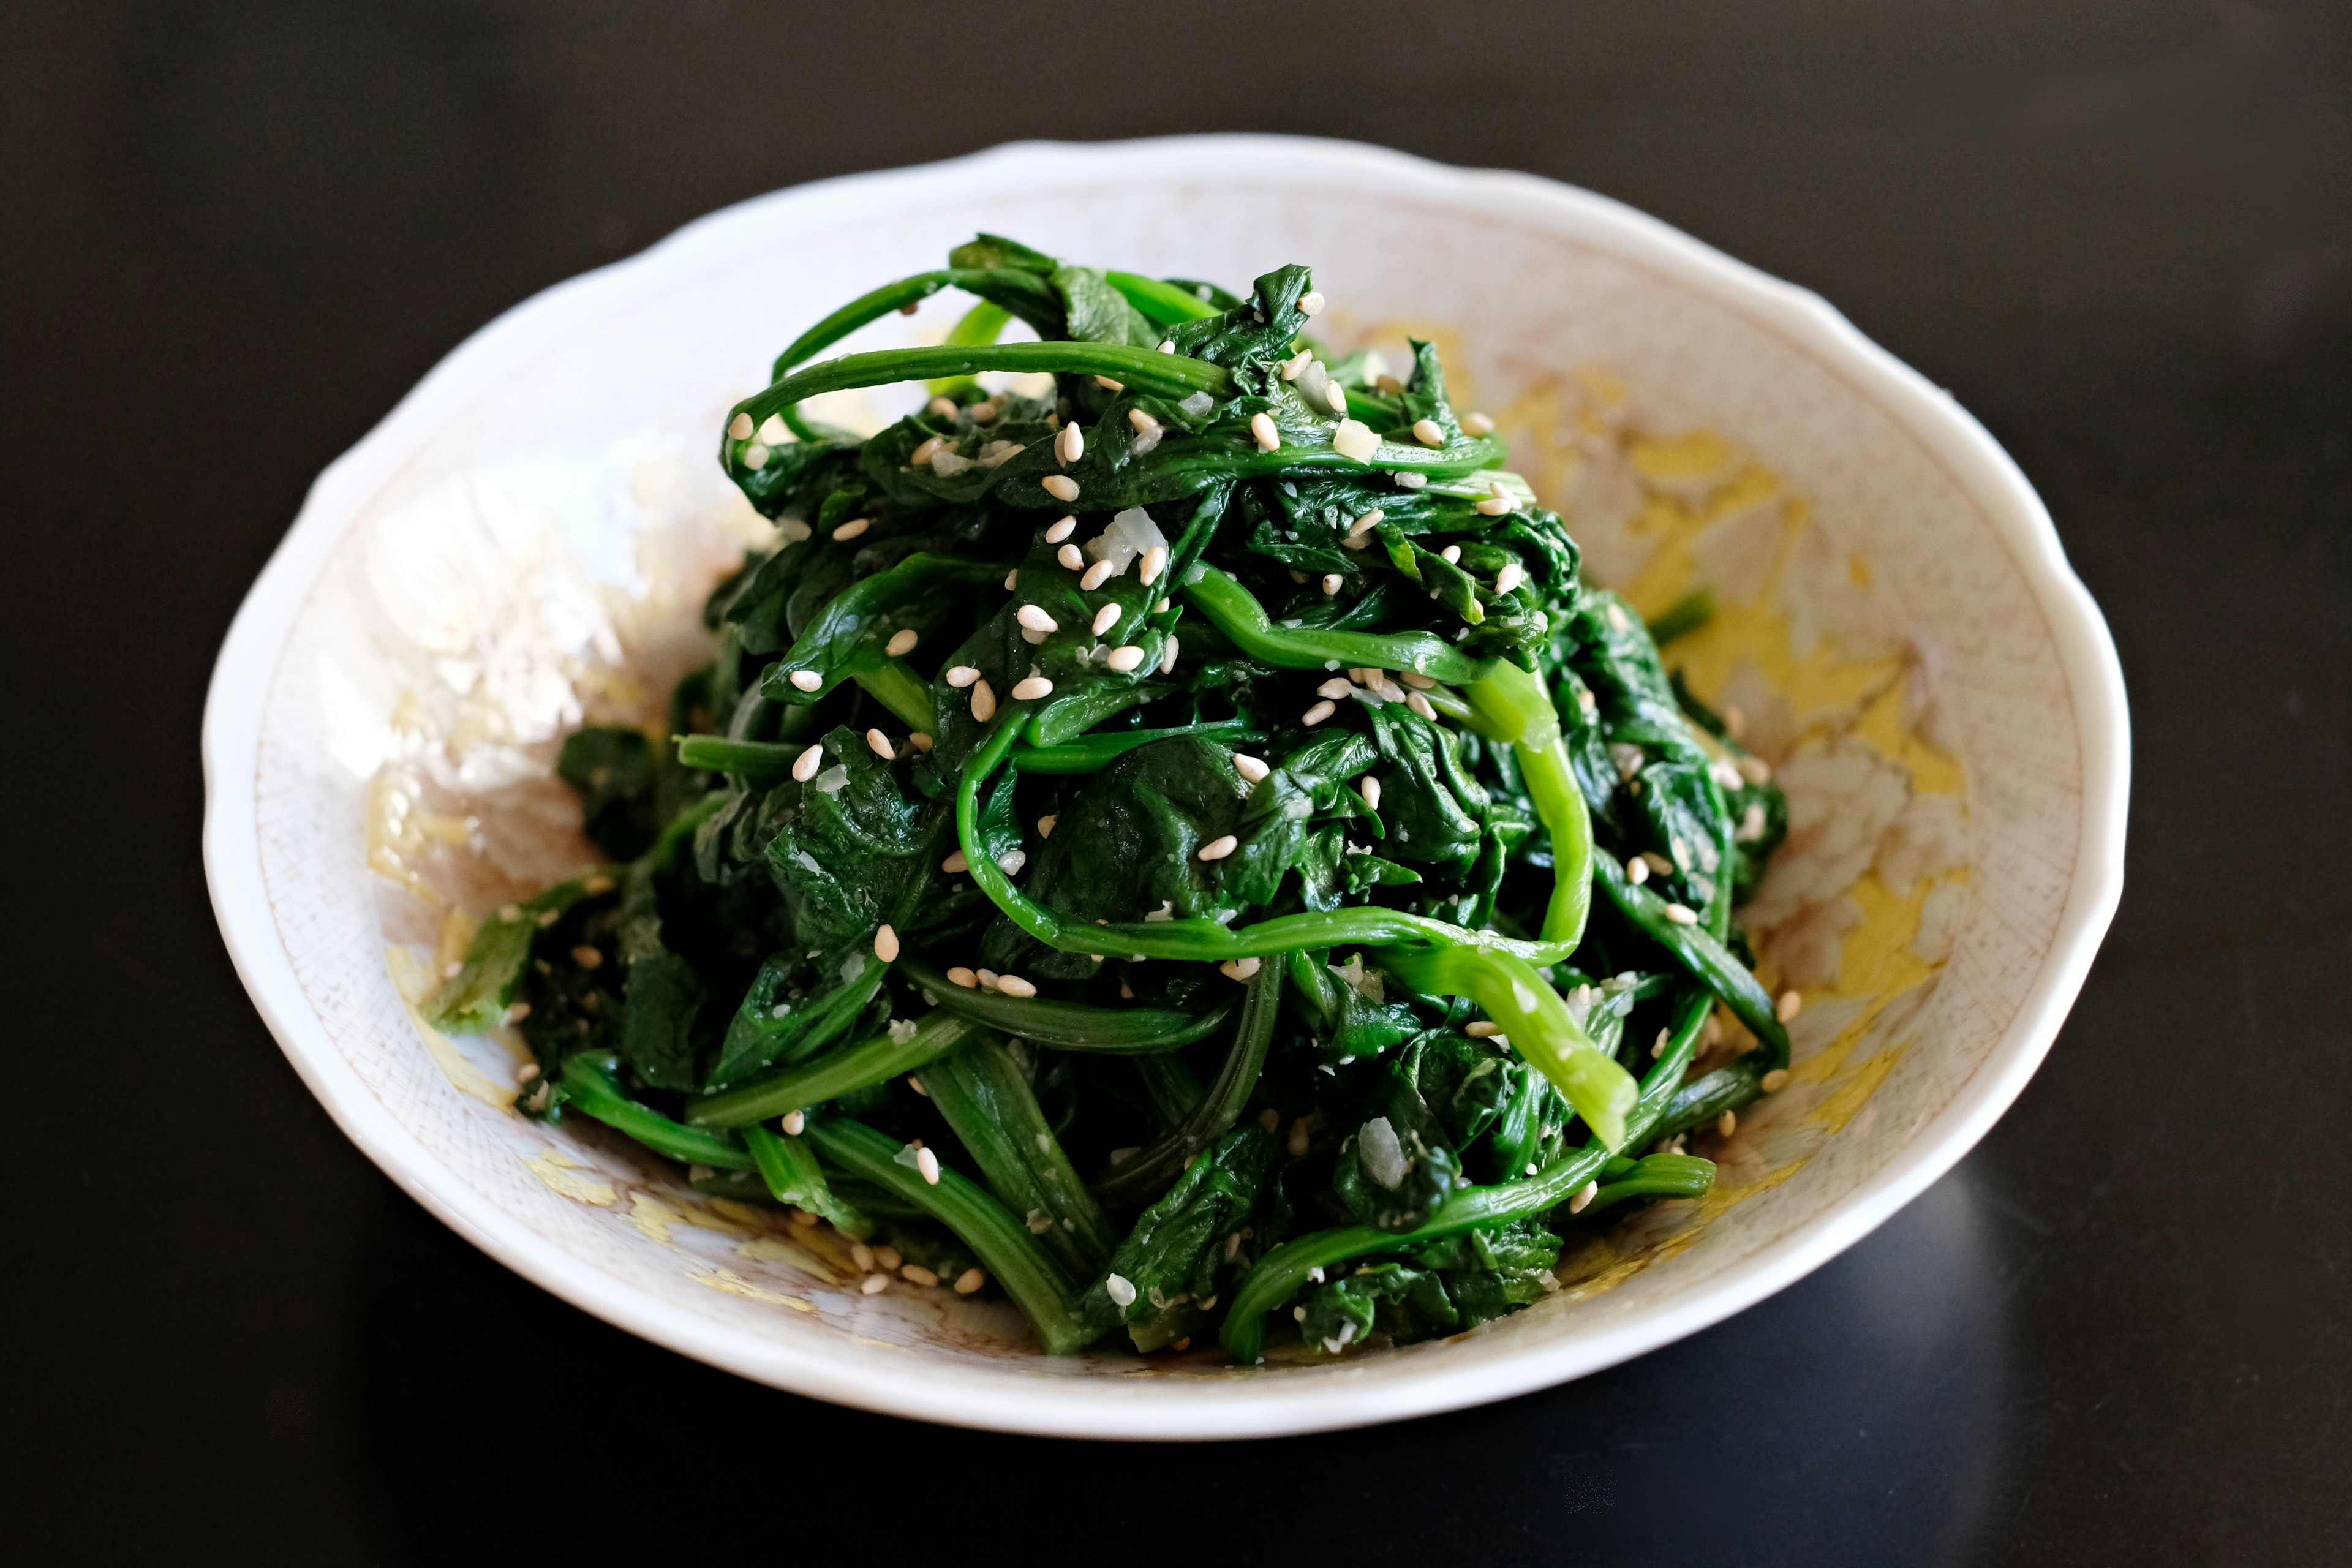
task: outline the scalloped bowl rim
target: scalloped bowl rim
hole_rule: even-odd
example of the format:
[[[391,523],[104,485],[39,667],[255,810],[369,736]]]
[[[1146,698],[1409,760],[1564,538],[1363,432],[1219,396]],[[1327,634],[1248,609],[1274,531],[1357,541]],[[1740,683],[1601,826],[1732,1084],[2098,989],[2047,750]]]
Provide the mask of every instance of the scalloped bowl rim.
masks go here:
[[[2120,898],[2128,784],[2128,719],[2120,668],[2103,617],[2067,563],[2048,511],[2006,451],[1948,394],[1877,346],[1818,295],[1771,277],[1618,201],[1534,175],[1442,165],[1384,149],[1308,138],[1218,135],[1091,144],[1023,142],[921,167],[846,176],[754,197],[692,222],[643,253],[545,289],[479,329],[436,365],[373,430],[323,471],[236,615],[209,684],[202,736],[207,800],[203,848],[215,915],[240,977],[289,1061],[345,1133],[407,1193],[467,1240],[555,1295],[657,1344],[782,1389],[883,1413],[1026,1434],[1139,1439],[1194,1439],[1322,1431],[1459,1408],[1549,1386],[1619,1363],[1717,1323],[1801,1278],[1863,1237],[1958,1163],[2013,1101],[2042,1060],[2080,988]],[[1852,380],[1950,468],[2007,544],[2051,628],[2074,696],[2084,772],[2081,848],[2054,938],[2022,1005],[1980,1071],[1875,1172],[1822,1213],[1636,1320],[1560,1336],[1483,1365],[1427,1367],[1381,1380],[1283,1379],[1225,1386],[1162,1380],[1010,1378],[907,1357],[904,1370],[834,1363],[814,1347],[758,1339],[689,1314],[577,1258],[496,1207],[426,1151],[343,1061],[304,995],[275,931],[261,881],[254,793],[220,787],[221,779],[253,776],[267,672],[288,637],[303,594],[362,500],[469,387],[738,240],[736,234],[795,214],[843,216],[877,200],[897,205],[927,184],[985,179],[1003,186],[1113,164],[1158,174],[1206,159],[1251,161],[1268,183],[1365,174],[1487,211],[1549,215],[1787,335]]]

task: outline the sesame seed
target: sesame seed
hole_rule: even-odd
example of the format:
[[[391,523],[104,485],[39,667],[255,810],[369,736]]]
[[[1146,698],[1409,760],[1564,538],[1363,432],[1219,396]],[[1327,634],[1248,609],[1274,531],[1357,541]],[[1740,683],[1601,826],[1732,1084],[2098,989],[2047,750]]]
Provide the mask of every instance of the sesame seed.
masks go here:
[[[1080,489],[1076,482],[1065,475],[1056,474],[1045,477],[1041,482],[1043,488],[1056,500],[1065,503],[1074,502],[1079,498]]]
[[[972,405],[969,411],[972,418],[979,423],[992,423],[1002,412],[1002,405],[996,398],[991,397]]]
[[[1058,623],[1045,611],[1034,604],[1023,604],[1016,613],[1016,619],[1023,626],[1034,630],[1049,634],[1058,631]]]
[[[1662,1026],[1654,1041],[1650,1054],[1654,1059],[1662,1057],[1669,1045],[1671,1037],[1671,1030]]]
[[[878,756],[887,761],[894,759],[896,752],[895,746],[888,736],[876,727],[866,731],[866,740],[870,749]]]
[[[869,1275],[865,1279],[860,1287],[861,1293],[870,1296],[880,1293],[887,1289],[890,1281],[888,1276],[877,1273]]]
[[[980,1268],[974,1267],[967,1269],[957,1278],[952,1288],[957,1294],[968,1295],[977,1292],[985,1283],[985,1274]]]
[[[1158,421],[1151,416],[1140,407],[1130,407],[1128,416],[1130,424],[1138,436],[1149,436],[1160,428]]]
[[[1203,861],[1220,860],[1233,854],[1237,847],[1237,838],[1231,835],[1223,835],[1213,839],[1202,847],[1198,852],[1198,858]]]
[[[894,1248],[887,1246],[874,1247],[874,1257],[882,1270],[887,1272],[898,1269],[904,1260],[901,1255]],[[916,1140],[911,1146],[918,1148],[921,1146],[920,1140]]]
[[[1045,815],[1037,820],[1036,827],[1041,837],[1049,839],[1058,823],[1058,815]]]
[[[1017,585],[1018,571],[1017,567],[1008,572],[1003,584],[1005,591],[1010,592],[1014,591]]]
[[[1595,1181],[1590,1181],[1570,1198],[1568,1205],[1572,1215],[1580,1213],[1591,1203],[1599,1190],[1599,1184]]]
[[[613,889],[615,885],[614,879],[601,874],[587,878],[582,886],[583,893],[592,896],[599,896]]]
[[[1736,761],[1740,774],[1750,784],[1759,785],[1769,782],[1772,774],[1771,767],[1762,758],[1751,755],[1743,755]]]
[[[1639,886],[1646,883],[1652,874],[1645,860],[1637,856],[1626,864],[1627,880],[1633,885]]]
[[[1157,352],[1164,353],[1173,353],[1175,350],[1175,345],[1171,340],[1162,340],[1157,346]]]
[[[1629,620],[1622,605],[1612,601],[1607,604],[1604,608],[1605,618],[1612,630],[1622,634],[1629,628]]]
[[[1539,1167],[1535,1162],[1529,1162],[1524,1166],[1523,1174],[1529,1176],[1537,1175]]]
[[[1145,655],[1142,647],[1133,645],[1124,645],[1112,649],[1106,658],[1106,664],[1112,670],[1122,673],[1131,672],[1142,663]]]
[[[1729,1139],[1735,1132],[1738,1125],[1738,1119],[1735,1111],[1727,1110],[1718,1119],[1717,1124],[1717,1131],[1719,1136]]]
[[[1330,718],[1336,711],[1336,706],[1331,700],[1326,700],[1318,702],[1303,714],[1302,722],[1308,727],[1312,727]]]
[[[1439,684],[1434,679],[1415,671],[1401,671],[1400,678],[1405,685],[1415,689],[1426,691],[1433,689]]]
[[[1236,982],[1245,982],[1255,976],[1262,967],[1262,959],[1254,956],[1242,959],[1226,961],[1220,965],[1220,971]]]
[[[954,418],[960,411],[957,405],[944,395],[933,397],[926,406],[926,411],[934,416],[945,418]]]
[[[1322,591],[1326,596],[1335,596],[1344,585],[1345,580],[1343,574],[1332,573],[1325,575],[1322,580]]]
[[[1433,419],[1423,418],[1415,422],[1412,428],[1413,437],[1423,445],[1433,447],[1444,446],[1446,438],[1444,429]]]
[[[876,1259],[874,1250],[864,1243],[852,1243],[851,1256],[854,1266],[862,1272],[869,1272],[873,1270]]]
[[[1518,563],[1513,562],[1506,564],[1497,574],[1495,583],[1496,594],[1507,594],[1516,590],[1525,579],[1525,570]]]
[[[939,1284],[939,1276],[933,1271],[919,1265],[907,1264],[899,1269],[900,1276],[910,1283],[922,1288],[933,1288]]]
[[[1277,450],[1282,443],[1274,421],[1268,414],[1261,412],[1252,416],[1250,426],[1254,439],[1261,449],[1269,452]]]
[[[1169,557],[1165,545],[1153,545],[1145,552],[1139,565],[1139,581],[1147,586],[1156,581],[1165,568]]]
[[[986,679],[979,679],[972,684],[970,703],[970,710],[974,721],[987,722],[994,717],[997,706],[995,695]]]
[[[1094,636],[1100,637],[1117,626],[1123,614],[1122,607],[1116,604],[1107,604],[1098,609],[1089,628]]]
[[[1123,1309],[1135,1301],[1138,1294],[1136,1287],[1125,1278],[1116,1273],[1106,1275],[1105,1285],[1106,1292],[1114,1304]]]
[[[1317,689],[1318,696],[1337,700],[1349,697],[1354,689],[1349,680],[1336,677],[1320,684]]]
[[[1475,503],[1477,510],[1484,515],[1496,516],[1506,514],[1517,509],[1517,499],[1498,481],[1491,481],[1490,494]]]
[[[1074,515],[1066,515],[1045,530],[1045,538],[1047,542],[1058,544],[1069,539],[1075,531],[1076,524],[1076,520]]]
[[[1031,676],[1015,684],[1012,689],[1012,695],[1015,700],[1036,700],[1050,695],[1055,689],[1052,680],[1041,676]]]
[[[1663,912],[1669,922],[1680,925],[1696,925],[1699,918],[1696,911],[1679,903],[1669,903],[1664,906]]]
[[[823,684],[823,678],[818,672],[809,669],[795,669],[789,676],[790,683],[796,689],[805,692],[817,690]]]
[[[738,412],[730,421],[727,428],[729,437],[740,441],[747,439],[753,434],[754,426],[748,413]]]
[[[1083,591],[1091,592],[1097,590],[1114,573],[1116,568],[1112,561],[1105,559],[1087,566],[1080,578],[1080,586]],[[1064,548],[1074,550],[1075,547],[1066,546]]]
[[[1495,422],[1483,413],[1472,412],[1462,418],[1461,423],[1465,432],[1474,437],[1483,437],[1491,433],[1495,427]]]
[[[1036,995],[1036,988],[1034,984],[1016,974],[1005,974],[997,978],[996,988],[1003,994],[1018,998],[1030,998]]]
[[[1079,460],[1083,454],[1084,439],[1080,426],[1074,423],[1063,426],[1055,438],[1055,453],[1058,460],[1065,465]]]
[[[1178,659],[1180,644],[1176,637],[1171,635],[1167,637],[1159,668],[1161,674],[1172,673]]]
[[[814,777],[822,764],[823,752],[822,743],[809,745],[796,759],[792,769],[793,777],[797,781],[804,783]]]
[[[932,750],[935,743],[934,737],[928,732],[918,731],[910,732],[908,738],[909,742],[918,752],[928,753]]]
[[[913,628],[908,627],[894,633],[886,646],[886,653],[891,657],[900,657],[913,650],[919,641],[919,634]]]
[[[511,1024],[520,1023],[530,1016],[531,1009],[528,1003],[519,1002],[509,1005],[506,1011],[505,1022]]]
[[[844,542],[855,539],[866,533],[870,527],[871,520],[866,518],[856,518],[844,522],[835,529],[831,538],[837,542]]]
[[[967,666],[957,666],[950,668],[946,673],[947,683],[952,688],[959,689],[969,687],[981,678],[981,671],[975,668]]]
[[[927,438],[917,446],[909,455],[908,462],[910,466],[919,467],[929,464],[944,443],[944,437],[934,436]]]
[[[1234,752],[1232,759],[1236,771],[1244,779],[1254,784],[1265,778],[1271,771],[1268,763],[1255,756],[1244,753]]]
[[[1351,538],[1366,533],[1384,520],[1383,509],[1375,508],[1356,518],[1349,526],[1349,534]]]
[[[982,966],[974,972],[980,989],[986,991],[998,991],[1000,977],[993,972]]]
[[[1279,1113],[1275,1108],[1269,1107],[1263,1110],[1257,1120],[1262,1129],[1269,1133],[1275,1132],[1280,1123]],[[1229,1240],[1228,1260],[1234,1247],[1231,1244],[1239,1242],[1236,1232]]]
[[[1155,608],[1155,613],[1165,614],[1171,608],[1172,600],[1162,596],[1157,603]]]
[[[571,957],[579,967],[592,971],[601,966],[604,957],[602,951],[593,945],[583,944],[571,949]]]
[[[1427,721],[1434,722],[1437,717],[1436,710],[1424,693],[1416,690],[1410,693],[1405,703],[1412,711]]]
[[[940,1170],[937,1155],[929,1148],[919,1148],[916,1152],[916,1162],[919,1171],[928,1184],[937,1185],[940,1178]],[[926,1283],[936,1284],[935,1274]]]
[[[1056,560],[1065,569],[1076,572],[1083,570],[1085,565],[1084,558],[1075,543],[1063,543],[1056,553]]]
[[[805,1115],[802,1110],[795,1110],[782,1116],[781,1122],[782,1130],[786,1135],[798,1136],[805,1130]]]
[[[1311,317],[1318,313],[1324,309],[1326,302],[1325,298],[1319,290],[1309,290],[1298,299],[1297,307],[1302,314]]]
[[[1336,382],[1328,382],[1325,390],[1326,399],[1334,413],[1343,415],[1347,414],[1349,405],[1345,388]]]
[[[1775,1009],[1776,1019],[1783,1024],[1792,1021],[1799,1014],[1803,1005],[1803,999],[1798,991],[1791,989],[1781,994],[1777,1002]]]
[[[1790,1072],[1785,1068],[1776,1068],[1765,1073],[1759,1081],[1759,1086],[1765,1094],[1777,1093],[1785,1088],[1790,1078]]]
[[[1124,388],[1123,383],[1108,376],[1097,374],[1093,378],[1099,388],[1114,393],[1123,392]]]
[[[1286,1142],[1287,1152],[1294,1158],[1302,1156],[1307,1152],[1311,1140],[1311,1133],[1307,1118],[1301,1117],[1293,1121]]]
[[[1653,851],[1645,851],[1639,857],[1653,874],[1661,876],[1673,874],[1674,866],[1666,858]]]
[[[948,969],[946,973],[950,982],[961,988],[971,989],[976,987],[978,983],[975,972],[967,966],[956,965]]]
[[[1746,731],[1747,721],[1744,710],[1736,705],[1727,705],[1723,710],[1723,716],[1727,729],[1734,740],[1742,739]]]
[[[1441,552],[1441,558],[1450,564],[1458,563],[1462,552],[1460,544],[1449,544]]]
[[[887,923],[883,923],[877,928],[873,942],[875,955],[886,963],[895,962],[900,952],[899,940],[893,927]]]
[[[1501,1026],[1490,1020],[1474,1020],[1465,1026],[1465,1033],[1474,1037],[1493,1037],[1502,1034]]]

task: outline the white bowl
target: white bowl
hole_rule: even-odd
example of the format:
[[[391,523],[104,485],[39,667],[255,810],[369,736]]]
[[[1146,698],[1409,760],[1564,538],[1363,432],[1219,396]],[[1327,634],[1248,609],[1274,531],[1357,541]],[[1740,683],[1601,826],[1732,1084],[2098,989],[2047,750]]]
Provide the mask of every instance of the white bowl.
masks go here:
[[[219,658],[205,713],[206,860],[218,920],[247,988],[297,1069],[350,1136],[409,1193],[485,1250],[571,1302],[677,1351],[797,1393],[935,1421],[1071,1436],[1190,1439],[1331,1428],[1467,1405],[1579,1376],[1706,1327],[1784,1286],[1861,1237],[1956,1163],[2021,1090],[2074,996],[2119,896],[2127,780],[2126,710],[2113,647],[2032,489],[1976,421],[1823,304],[1612,201],[1523,174],[1454,170],[1353,144],[1214,136],[1098,146],[1019,145],[921,169],[847,178],[761,197],[695,223],[643,255],[544,292],[474,335],[322,477],[240,612]],[[1759,748],[1780,763],[1798,826],[1754,910],[1767,967],[1806,990],[1795,1084],[1743,1119],[1713,1199],[1647,1212],[1563,1261],[1564,1289],[1530,1310],[1454,1340],[1254,1369],[1104,1352],[1054,1363],[1034,1353],[1011,1311],[908,1289],[866,1298],[747,1213],[712,1209],[659,1163],[576,1120],[551,1130],[513,1114],[511,1042],[431,1037],[407,1007],[437,933],[429,895],[479,909],[553,876],[582,851],[549,770],[552,739],[582,709],[627,712],[692,657],[695,602],[751,525],[711,459],[719,416],[800,328],[873,283],[930,266],[980,228],[1107,265],[1237,283],[1293,259],[1315,264],[1338,337],[1437,330],[1459,386],[1504,413],[1518,464],[1568,515],[1597,573],[1653,604],[1692,580],[1712,584],[1727,614],[1677,653],[1702,689],[1748,707]],[[850,347],[938,333],[945,302],[911,322],[887,317]]]

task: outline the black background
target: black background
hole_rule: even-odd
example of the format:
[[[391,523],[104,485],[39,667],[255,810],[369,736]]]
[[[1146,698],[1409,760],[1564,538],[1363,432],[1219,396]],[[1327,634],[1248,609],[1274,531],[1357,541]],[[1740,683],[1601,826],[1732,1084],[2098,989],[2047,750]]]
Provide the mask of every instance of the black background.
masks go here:
[[[1050,1553],[1052,1560],[1719,1563],[2322,1563],[2352,1559],[2346,1110],[2352,1068],[2352,26],[2330,13],[2191,5],[1026,5],[18,4],[0,9],[0,512],[9,547],[0,658],[11,695],[5,1014],[8,1233],[0,1279],[0,1552],[13,1562],[407,1563],[508,1556]],[[235,981],[209,912],[198,855],[200,700],[214,649],[311,479],[467,332],[538,289],[637,248],[708,209],[778,186],[1032,136],[1087,139],[1214,128],[1324,133],[1559,176],[1625,199],[1828,298],[1983,418],[2041,489],[2122,650],[2137,732],[2128,896],[2074,1016],[2040,1076],[1983,1146],[1916,1205],[1821,1273],[1724,1326],[1606,1374],[1486,1409],[1359,1434],[1181,1449],[1073,1445],[946,1431],[798,1402],[650,1348],[526,1286],[423,1215],[341,1139],[285,1064]]]

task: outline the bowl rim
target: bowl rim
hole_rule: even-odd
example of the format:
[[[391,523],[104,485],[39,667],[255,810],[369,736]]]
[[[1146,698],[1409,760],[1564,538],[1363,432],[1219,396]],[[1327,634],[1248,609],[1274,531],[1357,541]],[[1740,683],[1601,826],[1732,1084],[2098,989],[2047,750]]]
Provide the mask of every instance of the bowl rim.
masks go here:
[[[2013,460],[1957,401],[1863,334],[1831,305],[1612,198],[1526,173],[1455,167],[1361,143],[1276,135],[1216,134],[1093,143],[1018,142],[928,165],[844,176],[755,196],[691,222],[642,253],[551,287],[501,314],[451,350],[367,435],[322,471],[231,623],[208,686],[201,742],[206,795],[203,851],[215,914],[238,975],[289,1062],[348,1137],[403,1189],[466,1239],[558,1297],[656,1343],[771,1385],[843,1405],[959,1426],[1037,1435],[1133,1439],[1196,1439],[1288,1435],[1377,1423],[1486,1403],[1586,1375],[1712,1325],[1793,1282],[1868,1234],[1955,1164],[2014,1100],[2050,1048],[2120,900],[2129,776],[2128,715],[2119,661],[2099,609],[2067,563],[2048,511]],[[276,929],[262,880],[255,792],[223,783],[254,778],[268,680],[307,591],[354,514],[457,399],[684,269],[753,247],[772,226],[901,205],[930,185],[1025,187],[1070,174],[1196,177],[1203,164],[1255,170],[1267,183],[1376,180],[1496,213],[1538,214],[1591,236],[1795,341],[1870,395],[1952,472],[2003,540],[2048,622],[2074,700],[2084,770],[2079,854],[2052,943],[2013,1020],[1979,1068],[1876,1170],[1827,1210],[1631,1321],[1595,1327],[1506,1356],[1454,1367],[1443,1358],[1375,1380],[1276,1377],[1235,1381],[1047,1377],[900,1359],[902,1367],[769,1339],[693,1315],[570,1254],[481,1196],[405,1130],[345,1061],[306,997]]]

